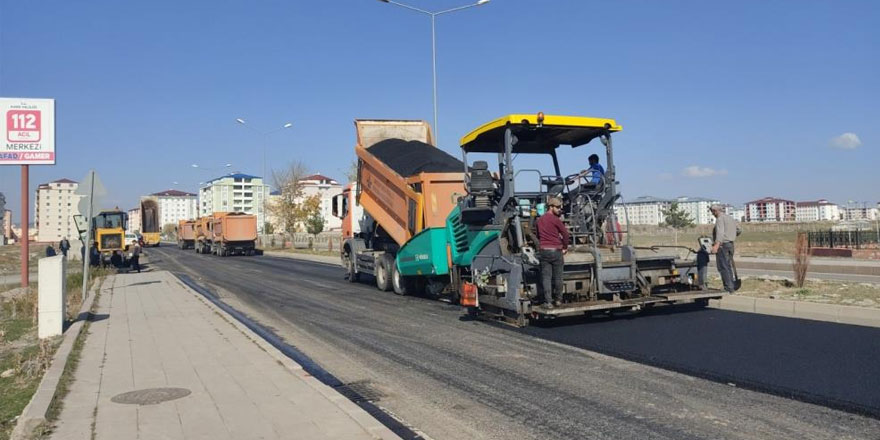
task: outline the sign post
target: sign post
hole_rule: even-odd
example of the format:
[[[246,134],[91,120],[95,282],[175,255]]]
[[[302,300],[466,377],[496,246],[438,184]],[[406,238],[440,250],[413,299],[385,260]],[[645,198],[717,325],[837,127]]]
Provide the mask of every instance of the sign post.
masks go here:
[[[84,250],[83,267],[83,275],[82,298],[87,298],[87,291],[91,253],[91,245],[94,240],[92,236],[92,224],[95,206],[99,204],[106,191],[101,181],[94,170],[90,170],[86,177],[82,180],[83,184],[78,186],[74,194],[83,196],[80,200],[78,207],[79,212],[87,212],[87,215],[82,223],[85,227],[85,239],[82,244]],[[77,221],[78,225],[78,230],[80,221]]]
[[[0,145],[0,165],[21,165],[21,199],[22,203],[21,217],[22,244],[21,249],[21,287],[28,287],[29,281],[28,255],[29,247],[29,165],[55,165],[55,99],[11,98],[0,98],[0,136],[4,136]]]

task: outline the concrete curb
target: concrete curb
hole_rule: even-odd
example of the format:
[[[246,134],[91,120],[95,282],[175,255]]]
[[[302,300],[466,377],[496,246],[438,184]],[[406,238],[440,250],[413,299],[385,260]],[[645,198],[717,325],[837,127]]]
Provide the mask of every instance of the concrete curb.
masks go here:
[[[820,263],[811,263],[809,269],[809,273],[836,274],[874,276],[880,276],[880,267],[863,266],[829,265],[824,265]],[[788,271],[792,271],[792,263],[778,262],[780,263],[760,262],[756,262],[745,259],[738,259],[736,262],[738,269],[763,270]]]
[[[315,390],[332,402],[374,437],[378,439],[401,439],[396,434],[346,397],[305,371],[303,367],[285,355],[264,339],[221,308],[207,300],[198,293],[166,271],[165,275],[169,282],[176,282],[197,299],[223,318],[255,343],[274,359]]]
[[[710,307],[726,310],[821,321],[852,325],[856,325],[872,327],[880,327],[880,309],[841,305],[817,303],[802,301],[759,298],[737,295],[730,295],[717,300],[710,300]]]
[[[63,341],[54,355],[50,367],[43,376],[37,389],[19,418],[10,436],[10,440],[25,440],[31,438],[35,429],[47,421],[46,417],[75,342],[81,331],[94,302],[99,284],[97,282],[81,306],[75,322],[69,326],[63,337]]]
[[[303,260],[335,265],[342,266],[341,259],[338,257],[334,257],[318,255],[291,253],[293,252],[273,251],[263,251],[264,255],[283,258]]]

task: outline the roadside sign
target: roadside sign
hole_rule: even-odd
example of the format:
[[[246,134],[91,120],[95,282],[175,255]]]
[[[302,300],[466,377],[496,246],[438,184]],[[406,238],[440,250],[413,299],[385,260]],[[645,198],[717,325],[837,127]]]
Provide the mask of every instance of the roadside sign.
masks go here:
[[[0,165],[55,165],[55,99],[15,98],[0,98],[0,145]]]
[[[74,195],[82,196],[79,201],[77,207],[80,214],[88,217],[89,209],[89,204],[91,200],[93,208],[100,207],[107,192],[101,180],[95,171],[89,171],[81,181],[74,193]],[[94,199],[90,200],[90,196]]]

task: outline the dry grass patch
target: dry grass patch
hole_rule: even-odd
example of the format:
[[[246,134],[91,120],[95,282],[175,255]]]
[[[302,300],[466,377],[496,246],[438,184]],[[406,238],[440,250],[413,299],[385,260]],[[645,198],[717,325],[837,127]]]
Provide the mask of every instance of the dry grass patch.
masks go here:
[[[805,301],[819,303],[876,308],[880,308],[880,285],[867,283],[831,281],[811,279],[807,279],[802,288],[798,288],[793,281],[774,277],[768,278],[761,278],[743,277],[743,287],[737,293],[738,295],[762,298]],[[721,281],[716,277],[716,284]]]

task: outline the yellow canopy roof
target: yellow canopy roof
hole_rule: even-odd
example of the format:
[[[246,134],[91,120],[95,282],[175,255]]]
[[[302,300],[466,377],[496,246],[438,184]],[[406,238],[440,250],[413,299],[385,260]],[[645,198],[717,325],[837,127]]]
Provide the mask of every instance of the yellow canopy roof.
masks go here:
[[[461,148],[468,152],[503,152],[503,139],[505,129],[510,126],[519,140],[513,149],[513,153],[537,153],[548,152],[562,145],[580,146],[607,132],[616,132],[623,129],[613,119],[573,116],[545,115],[539,127],[539,114],[512,114],[497,119],[483,125],[470,132],[461,139]]]

